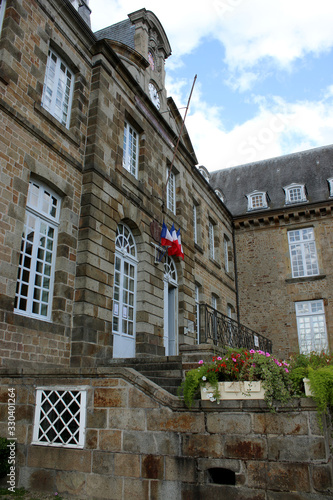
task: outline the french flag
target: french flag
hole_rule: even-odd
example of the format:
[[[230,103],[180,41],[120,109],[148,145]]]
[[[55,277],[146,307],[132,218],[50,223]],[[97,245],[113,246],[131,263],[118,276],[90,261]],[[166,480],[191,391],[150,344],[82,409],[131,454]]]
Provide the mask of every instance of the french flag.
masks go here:
[[[161,237],[161,245],[171,247],[173,243],[173,239],[165,223],[163,222],[162,226]]]
[[[172,245],[168,250],[168,255],[170,256],[172,255],[184,258],[184,255],[181,243],[180,229],[176,232],[175,228],[173,223],[170,233],[171,233],[172,241]]]

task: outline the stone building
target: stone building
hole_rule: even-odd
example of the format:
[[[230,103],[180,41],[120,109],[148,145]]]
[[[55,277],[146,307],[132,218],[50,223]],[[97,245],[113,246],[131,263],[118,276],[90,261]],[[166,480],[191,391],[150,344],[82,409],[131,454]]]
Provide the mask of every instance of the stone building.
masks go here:
[[[128,20],[94,34],[86,23],[90,8],[83,2],[78,12],[70,2],[22,2],[9,0],[1,3],[4,16],[1,35],[1,117],[4,134],[1,149],[2,182],[1,187],[2,219],[1,307],[3,318],[1,356],[3,366],[18,361],[78,366],[102,365],[112,358],[145,355],[174,355],[179,353],[179,345],[197,343],[195,287],[200,287],[200,301],[212,303],[226,315],[228,308],[236,309],[235,279],[232,260],[232,220],[229,212],[196,168],[197,161],[185,127],[176,149],[182,120],[173,100],[166,95],[164,61],[172,53],[167,37],[155,14],[143,9],[130,15]],[[181,232],[184,260],[167,256],[159,261],[159,232],[163,222]],[[225,272],[224,238],[229,242],[230,258]],[[194,239],[193,208],[197,209],[197,229]],[[210,249],[207,243],[209,230],[211,235]]]
[[[197,402],[191,411],[173,393],[184,371],[199,356],[208,356],[223,329],[225,344],[234,339],[239,328],[255,346],[269,337],[280,351],[285,348],[286,332],[257,319],[248,291],[238,289],[248,286],[244,268],[250,251],[243,251],[246,229],[259,226],[245,212],[235,213],[231,193],[219,174],[212,178],[203,166],[198,167],[192,144],[173,99],[166,94],[164,60],[172,54],[167,35],[156,16],[145,8],[129,15],[127,20],[94,33],[90,29],[88,0],[0,0],[0,168],[0,360],[0,435],[8,437],[8,398],[14,401],[16,447],[14,485],[49,493],[56,491],[71,498],[122,499],[209,498],[284,499],[292,492],[307,500],[328,499],[333,489],[329,426],[319,429],[312,400],[299,400],[272,416],[263,402],[235,402],[219,407],[210,402]],[[180,230],[184,258],[168,256],[159,241],[162,223]],[[327,283],[327,291],[309,298],[299,290],[297,300],[329,300],[327,263],[323,257],[319,261],[320,278],[311,280],[312,286]],[[328,234],[328,203],[317,205],[310,212],[310,227],[321,224]],[[264,227],[269,230],[281,217],[273,211]],[[285,223],[296,217],[295,206],[286,214],[281,208]],[[257,331],[245,330],[239,319]],[[168,391],[160,386],[165,377]],[[300,287],[298,281],[291,281],[291,287]]]
[[[268,335],[273,341],[275,352],[283,356],[296,352],[320,351],[332,346],[333,340],[332,322],[333,318],[333,276],[332,272],[333,244],[333,221],[332,216],[333,194],[333,146],[327,146],[211,173],[211,185],[221,190],[226,204],[233,216],[237,259],[237,273],[239,296],[239,312],[241,321],[260,332]]]

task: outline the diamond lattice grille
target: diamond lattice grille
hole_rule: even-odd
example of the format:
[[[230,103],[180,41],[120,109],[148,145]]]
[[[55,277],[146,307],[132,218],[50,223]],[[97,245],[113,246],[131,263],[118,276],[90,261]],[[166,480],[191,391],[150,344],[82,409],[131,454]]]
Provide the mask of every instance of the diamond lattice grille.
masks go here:
[[[81,446],[81,437],[82,403],[82,391],[76,390],[41,390],[40,394],[38,432],[37,439],[39,443],[45,443],[63,446]]]

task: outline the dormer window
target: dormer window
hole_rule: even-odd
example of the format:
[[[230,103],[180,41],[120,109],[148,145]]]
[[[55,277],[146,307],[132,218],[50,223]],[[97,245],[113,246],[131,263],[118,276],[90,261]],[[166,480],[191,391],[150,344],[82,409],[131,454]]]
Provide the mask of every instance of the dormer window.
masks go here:
[[[333,178],[328,178],[330,179],[327,179],[329,186],[329,196],[332,197],[333,197]]]
[[[200,166],[198,169],[201,174],[208,183],[210,182],[210,175],[208,171],[204,166]]]
[[[248,201],[248,210],[257,210],[265,208],[268,208],[268,197],[266,192],[255,191],[247,195]]]
[[[294,184],[292,184],[283,188],[285,192],[285,203],[287,204],[291,204],[305,202],[307,201],[306,194],[305,185],[292,183]]]
[[[222,193],[219,189],[215,189],[215,193],[219,199],[223,202],[224,202],[224,198]]]

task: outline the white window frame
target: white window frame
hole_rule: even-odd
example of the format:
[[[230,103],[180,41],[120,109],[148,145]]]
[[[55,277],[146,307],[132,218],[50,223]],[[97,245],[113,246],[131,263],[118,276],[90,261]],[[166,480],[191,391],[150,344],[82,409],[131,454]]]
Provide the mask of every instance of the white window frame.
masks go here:
[[[319,271],[318,258],[316,248],[314,230],[313,226],[306,228],[288,231],[288,236],[290,259],[293,278],[306,277],[319,275]]]
[[[117,228],[115,257],[119,262],[119,269],[115,271],[114,282],[113,305],[112,332],[126,338],[135,340],[136,332],[136,311],[137,289],[137,268],[138,262],[137,255],[137,251],[135,239],[131,230],[127,225],[120,223]],[[128,267],[129,271],[133,270],[133,277],[124,272],[125,267]],[[129,284],[133,282],[133,287]],[[131,301],[130,297],[134,298]]]
[[[4,20],[4,16],[6,8],[6,0],[0,0],[0,33],[1,35],[3,20]]]
[[[248,210],[259,210],[264,208],[268,208],[267,197],[267,196],[266,192],[255,191],[247,195],[248,201]]]
[[[22,238],[15,302],[15,313],[48,321],[51,319],[54,279],[57,248],[57,241],[61,202],[60,197],[42,183],[31,179],[29,186],[24,227]]]
[[[197,244],[198,244],[198,239],[197,222],[197,207],[195,203],[193,205],[193,223],[194,239],[194,243]]]
[[[230,271],[229,260],[229,248],[230,242],[229,238],[225,235],[224,236],[224,251],[225,267],[225,271],[228,272]]]
[[[209,183],[210,181],[210,174],[208,172],[205,167],[201,166],[197,169],[199,169],[199,171],[203,177],[206,181],[207,182]]]
[[[210,222],[209,220],[209,257],[213,260],[215,260],[215,236],[214,225],[211,220]]]
[[[138,173],[139,146],[139,133],[132,125],[125,121],[124,128],[123,153],[123,167],[129,172],[137,179]]]
[[[74,88],[74,74],[60,56],[53,50],[49,48],[47,63],[44,82],[42,98],[42,107],[46,110],[63,125],[67,128],[69,128],[70,122],[71,110]]]
[[[320,353],[320,352],[328,350],[328,343],[325,313],[324,304],[323,300],[314,300],[310,301],[296,302],[295,305],[297,325],[298,336],[300,353],[308,354],[313,351]]]
[[[283,188],[285,192],[285,204],[294,204],[298,203],[307,202],[305,186],[306,185],[293,183],[292,185],[286,186]],[[295,194],[298,193],[297,195]]]
[[[167,177],[168,181],[167,188],[167,209],[169,209],[172,213],[176,214],[176,199],[175,195],[176,187],[176,175],[171,170],[170,175],[169,174],[169,170],[167,170]]]
[[[215,189],[215,193],[220,200],[224,203],[224,198],[222,193],[219,189]]]
[[[76,387],[50,386],[52,387],[36,387],[36,402],[34,424],[32,444],[46,446],[73,448],[83,448],[85,439],[86,425],[87,387],[80,386]],[[72,397],[71,403],[67,403],[64,399],[69,393]],[[78,410],[73,413],[73,402],[77,402]],[[71,414],[70,420],[66,423],[65,419]],[[52,432],[53,440],[46,434]],[[75,432],[73,432],[73,428],[68,424],[74,424]],[[63,429],[58,428],[63,424]],[[55,400],[52,399],[55,394]],[[63,430],[66,433],[62,434]]]
[[[197,342],[199,345],[200,341],[200,286],[196,284],[195,287],[195,302],[196,322]]]
[[[328,179],[327,179],[329,186],[329,196],[332,197],[333,197],[333,177]]]

